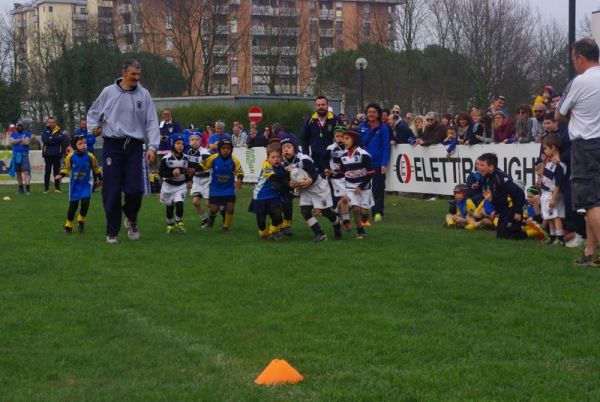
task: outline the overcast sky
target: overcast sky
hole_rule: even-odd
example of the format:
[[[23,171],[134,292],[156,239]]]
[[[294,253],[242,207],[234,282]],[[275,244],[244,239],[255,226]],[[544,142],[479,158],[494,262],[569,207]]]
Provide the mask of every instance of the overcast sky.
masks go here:
[[[543,14],[549,18],[554,18],[567,29],[568,21],[568,6],[569,0],[521,0],[523,3],[528,4],[533,8],[539,9]],[[585,15],[590,15],[594,11],[600,10],[600,0],[577,0],[577,19],[578,23]],[[13,8],[13,3],[20,0],[0,0],[0,10],[3,11],[9,10]],[[19,1],[25,3],[29,1]]]

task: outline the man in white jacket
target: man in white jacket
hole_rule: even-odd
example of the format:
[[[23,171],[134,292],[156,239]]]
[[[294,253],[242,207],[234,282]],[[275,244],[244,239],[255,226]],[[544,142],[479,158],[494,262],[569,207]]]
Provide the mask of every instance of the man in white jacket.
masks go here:
[[[140,63],[134,60],[124,61],[121,78],[117,79],[115,83],[105,87],[88,112],[87,119],[90,130],[96,134],[101,131],[104,140],[103,153],[103,174],[104,178],[102,194],[107,223],[106,242],[110,244],[116,244],[121,225],[122,214],[125,214],[124,224],[127,229],[129,240],[138,240],[137,216],[141,205],[144,192],[143,163],[143,146],[146,141],[149,146],[145,157],[149,165],[154,161],[160,138],[157,115],[150,93],[140,85],[141,67]],[[124,192],[124,203],[121,197]]]

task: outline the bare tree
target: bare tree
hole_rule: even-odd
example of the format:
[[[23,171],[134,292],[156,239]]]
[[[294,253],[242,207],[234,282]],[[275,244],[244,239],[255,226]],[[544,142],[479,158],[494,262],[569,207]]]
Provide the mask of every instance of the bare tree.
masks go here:
[[[592,24],[590,15],[585,15],[579,22],[577,27],[577,31],[576,34],[578,38],[590,38],[593,36],[592,29]]]
[[[423,6],[423,2],[419,0],[405,0],[404,4],[394,8],[392,14],[392,20],[393,34],[395,42],[395,46],[401,49],[410,50],[417,48],[425,26],[427,14],[427,10]]]

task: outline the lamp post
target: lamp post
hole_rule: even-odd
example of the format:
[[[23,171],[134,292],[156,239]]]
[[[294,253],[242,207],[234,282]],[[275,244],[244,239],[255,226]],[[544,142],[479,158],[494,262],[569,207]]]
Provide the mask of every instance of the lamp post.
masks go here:
[[[367,60],[362,57],[356,58],[355,65],[356,68],[359,72],[359,112],[362,112],[364,105],[364,98],[363,100],[364,92],[363,83],[364,79],[363,76],[368,64]]]

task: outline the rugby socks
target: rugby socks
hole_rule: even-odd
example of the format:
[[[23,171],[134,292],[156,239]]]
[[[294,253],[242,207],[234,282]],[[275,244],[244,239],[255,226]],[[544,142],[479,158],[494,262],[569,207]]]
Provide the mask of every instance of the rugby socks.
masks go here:
[[[66,228],[73,228],[74,226],[74,224],[72,220],[67,220],[64,226]]]
[[[200,216],[201,222],[202,224],[206,224],[208,222],[209,218],[208,214],[206,212],[201,215]]]
[[[23,185],[19,185],[18,188],[19,193],[23,193],[24,191],[24,187]]]
[[[321,228],[316,218],[314,217],[310,217],[306,222],[315,235],[323,235],[324,233]]]
[[[184,203],[182,202],[176,202],[175,205],[175,217],[177,222],[178,222],[182,221],[183,217]]]
[[[556,230],[555,234],[555,238],[562,242],[564,242],[564,231],[562,230]]]
[[[231,227],[233,216],[233,212],[231,212],[225,211],[223,226],[224,229],[228,229]]]
[[[77,218],[77,222],[80,223],[84,223],[86,220],[86,216],[81,215],[80,213]]]

